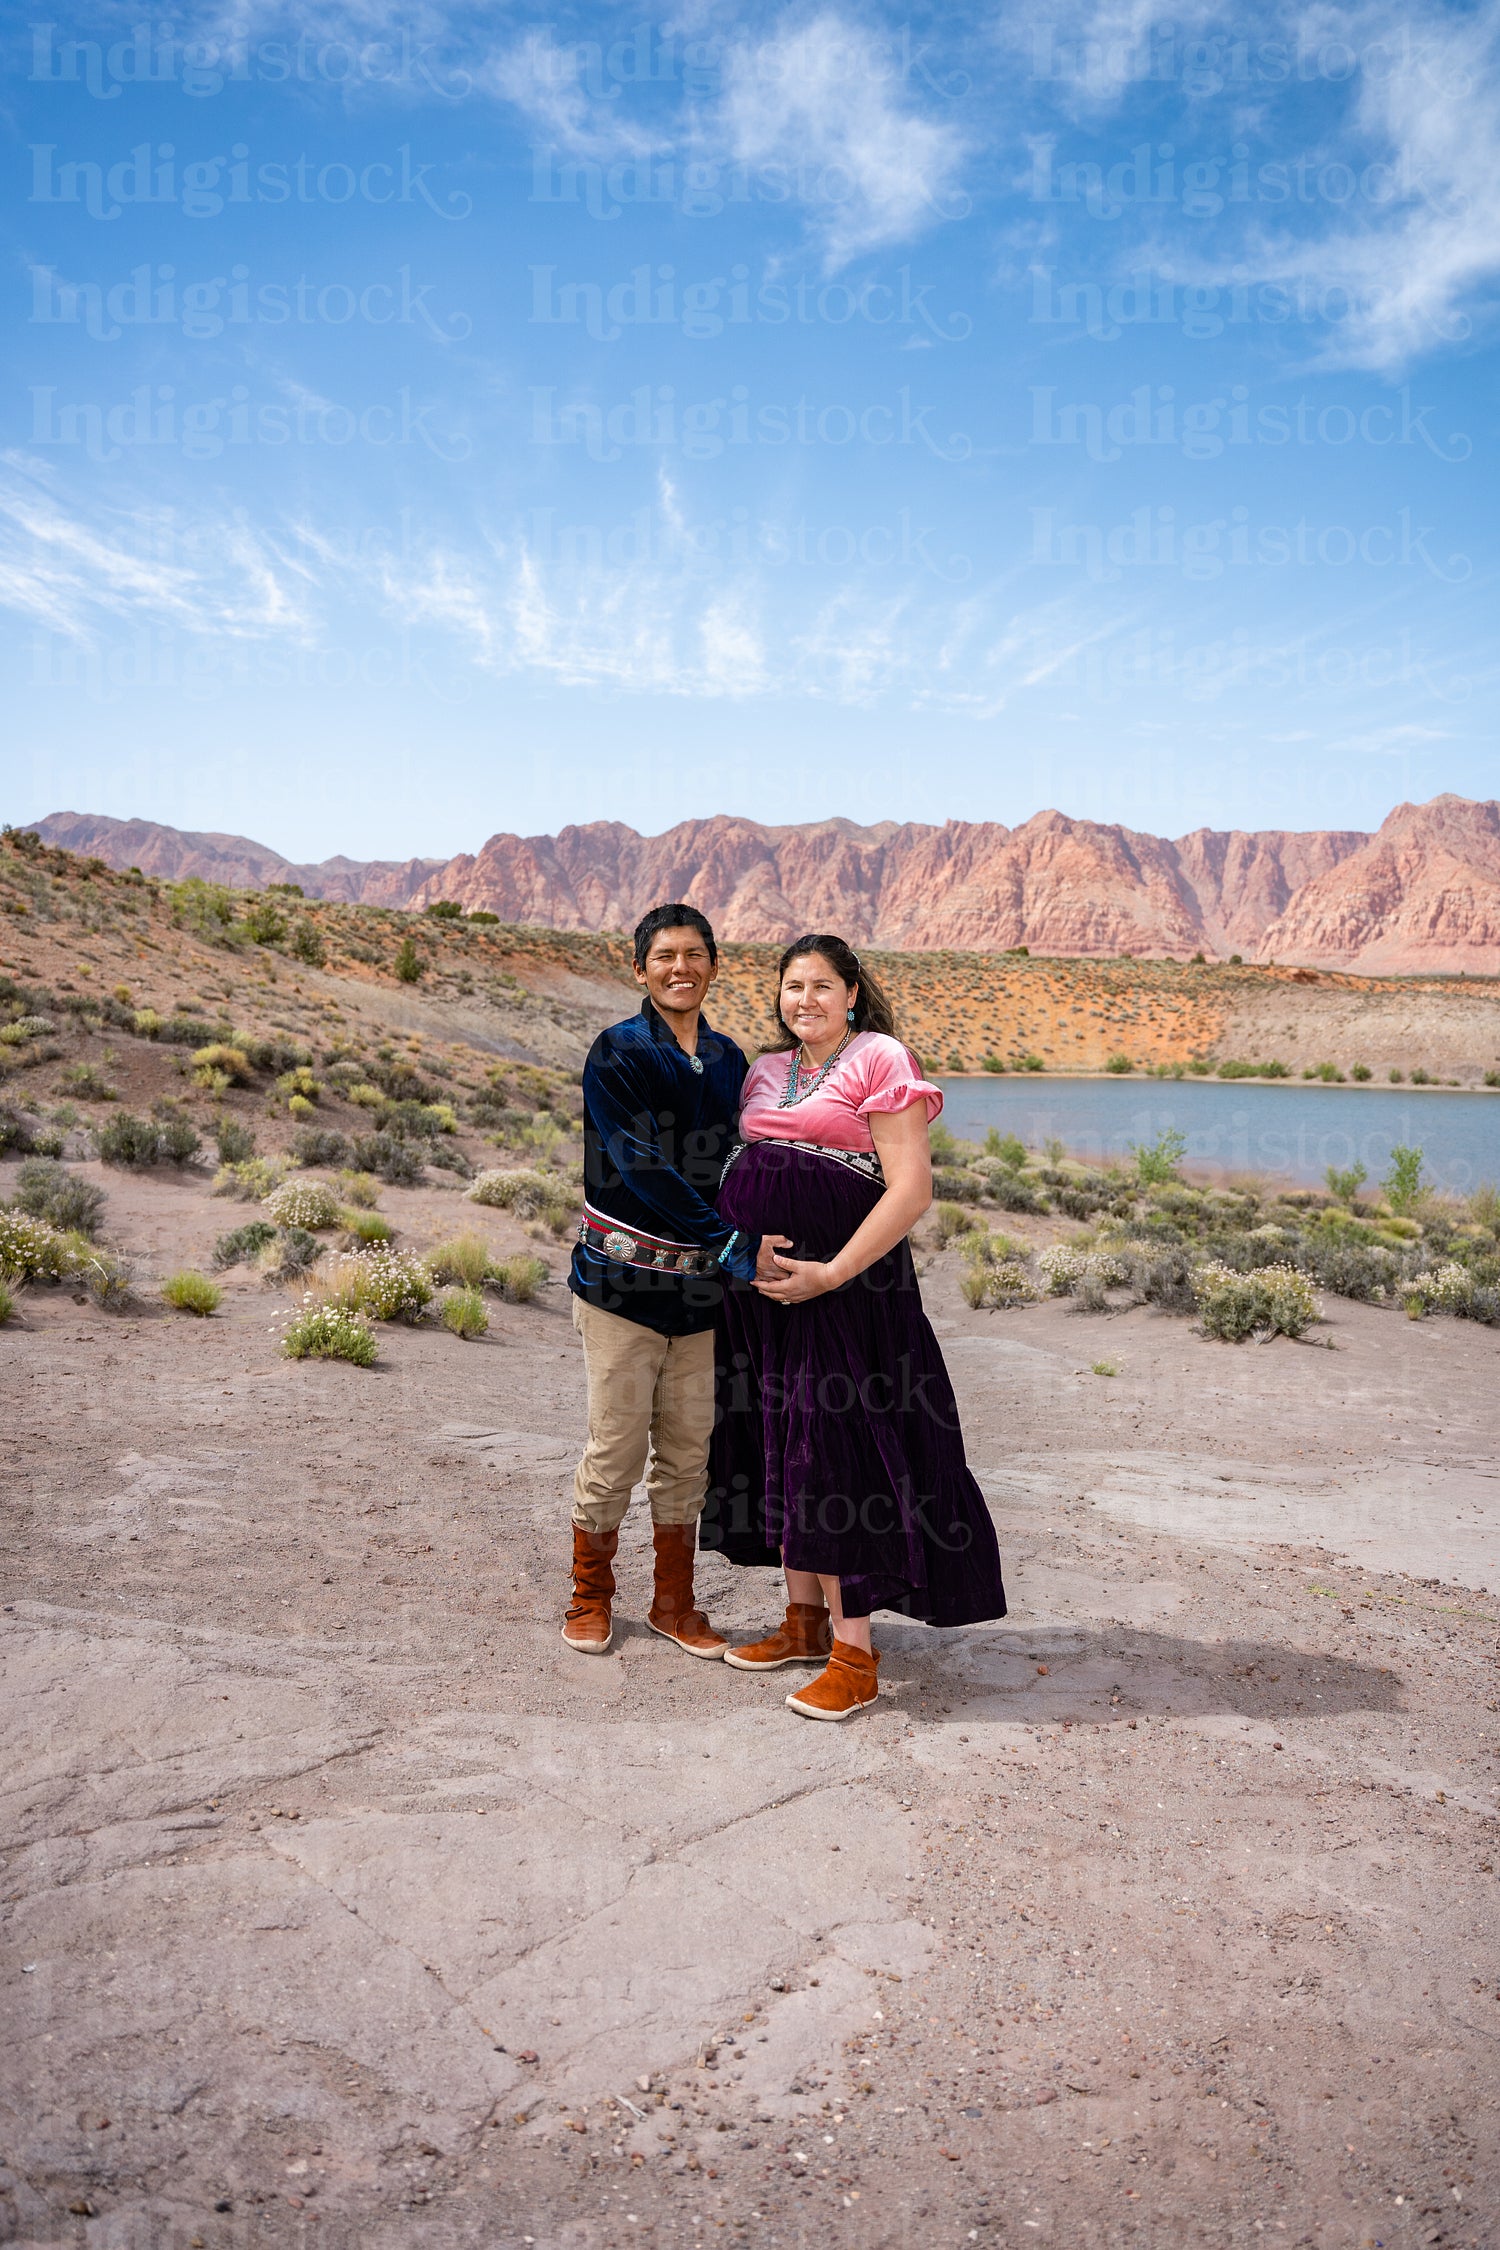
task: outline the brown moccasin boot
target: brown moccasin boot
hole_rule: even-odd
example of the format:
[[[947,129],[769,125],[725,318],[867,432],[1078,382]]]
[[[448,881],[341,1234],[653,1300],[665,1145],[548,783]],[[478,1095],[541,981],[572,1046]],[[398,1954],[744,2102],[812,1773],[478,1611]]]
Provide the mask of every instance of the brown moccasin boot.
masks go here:
[[[575,1524],[572,1584],[573,1595],[562,1630],[562,1639],[580,1653],[603,1654],[610,1649],[612,1638],[611,1603],[617,1587],[612,1567],[618,1544],[618,1529],[595,1534]]]
[[[722,1657],[726,1645],[722,1637],[713,1632],[705,1614],[694,1606],[693,1571],[697,1540],[697,1524],[684,1525],[653,1525],[655,1560],[654,1599],[646,1621],[652,1630],[673,1641],[694,1656],[708,1660]]]
[[[825,1605],[788,1602],[783,1625],[762,1641],[725,1651],[725,1662],[733,1667],[756,1671],[770,1670],[794,1663],[825,1663],[833,1647],[833,1633]]]
[[[842,1721],[878,1700],[878,1655],[835,1640],[827,1666],[818,1677],[785,1698],[788,1708],[815,1720]]]

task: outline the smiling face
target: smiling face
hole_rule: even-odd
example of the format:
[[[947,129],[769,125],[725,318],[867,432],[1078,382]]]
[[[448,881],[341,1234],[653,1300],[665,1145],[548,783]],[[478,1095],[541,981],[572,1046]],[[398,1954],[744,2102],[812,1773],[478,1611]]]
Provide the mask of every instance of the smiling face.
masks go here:
[[[779,1002],[782,1021],[811,1057],[820,1062],[849,1030],[848,1012],[854,1005],[859,986],[846,984],[826,957],[816,952],[794,957],[783,975]]]
[[[668,1017],[696,1018],[718,970],[701,933],[689,927],[670,927],[659,930],[651,940],[644,966],[636,965],[634,971],[638,983],[644,986],[656,1008]]]

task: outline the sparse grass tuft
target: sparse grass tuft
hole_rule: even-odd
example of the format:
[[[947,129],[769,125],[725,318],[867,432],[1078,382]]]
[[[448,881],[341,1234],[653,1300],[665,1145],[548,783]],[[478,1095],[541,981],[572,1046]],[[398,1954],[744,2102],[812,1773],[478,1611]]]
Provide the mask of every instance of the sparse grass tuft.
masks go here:
[[[368,1246],[386,1243],[392,1239],[394,1231],[389,1222],[379,1212],[346,1208],[340,1211],[340,1223],[348,1240],[355,1245]]]
[[[214,1313],[223,1299],[223,1288],[203,1274],[184,1269],[168,1277],[161,1286],[161,1297],[172,1308],[200,1317],[208,1317]]]
[[[456,1283],[469,1290],[480,1290],[488,1274],[491,1262],[489,1247],[479,1234],[465,1233],[438,1245],[428,1253],[426,1262],[435,1281],[440,1284]]]
[[[1119,1374],[1118,1364],[1108,1360],[1101,1360],[1091,1364],[1091,1372],[1097,1376],[1107,1378],[1114,1378]]]
[[[489,1325],[489,1317],[481,1292],[476,1288],[461,1288],[446,1296],[441,1304],[439,1317],[444,1328],[464,1341],[473,1340],[485,1334]]]
[[[935,1205],[935,1240],[937,1249],[944,1249],[956,1238],[982,1228],[983,1222],[978,1215],[957,1203],[944,1201]]]
[[[340,1172],[339,1183],[346,1202],[350,1205],[363,1209],[375,1209],[379,1199],[378,1183],[370,1173],[344,1169]]]
[[[505,1260],[492,1262],[487,1274],[489,1284],[500,1291],[506,1302],[524,1304],[532,1302],[538,1290],[548,1278],[548,1268],[542,1259],[527,1253],[519,1253]]]

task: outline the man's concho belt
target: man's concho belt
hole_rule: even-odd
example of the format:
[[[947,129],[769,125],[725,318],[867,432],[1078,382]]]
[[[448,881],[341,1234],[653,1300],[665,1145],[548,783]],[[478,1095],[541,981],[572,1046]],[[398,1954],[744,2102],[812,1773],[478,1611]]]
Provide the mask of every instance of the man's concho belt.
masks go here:
[[[614,1264],[650,1271],[687,1275],[712,1274],[720,1271],[716,1255],[695,1245],[675,1242],[628,1228],[585,1204],[578,1232],[579,1242]]]

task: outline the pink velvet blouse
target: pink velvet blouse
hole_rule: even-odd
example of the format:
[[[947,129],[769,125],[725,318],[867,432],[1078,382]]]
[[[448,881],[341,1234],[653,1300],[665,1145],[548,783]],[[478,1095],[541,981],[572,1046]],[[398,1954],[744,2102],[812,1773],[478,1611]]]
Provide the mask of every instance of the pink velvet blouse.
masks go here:
[[[943,1093],[924,1078],[916,1058],[896,1038],[866,1031],[854,1036],[815,1091],[786,1109],[779,1106],[789,1080],[793,1050],[764,1055],[751,1066],[741,1094],[740,1133],[745,1140],[772,1139],[797,1140],[846,1151],[873,1152],[874,1144],[867,1118],[873,1113],[900,1111],[925,1098],[929,1124],[943,1108]],[[803,1084],[813,1074],[802,1071]]]

